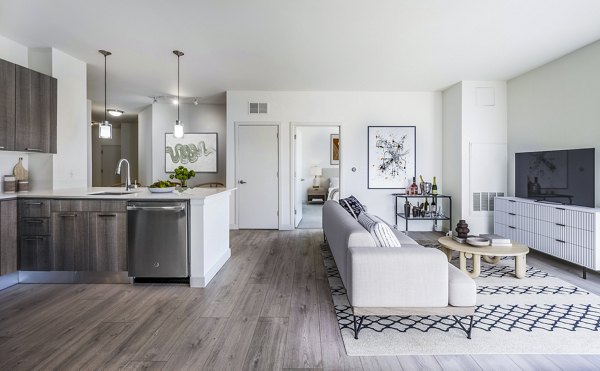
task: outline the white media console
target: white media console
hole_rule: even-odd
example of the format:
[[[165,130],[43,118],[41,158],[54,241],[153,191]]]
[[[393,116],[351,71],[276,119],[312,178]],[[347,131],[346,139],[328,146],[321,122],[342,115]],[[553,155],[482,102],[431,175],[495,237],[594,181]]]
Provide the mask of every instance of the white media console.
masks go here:
[[[583,267],[583,277],[586,277],[586,268],[594,270],[600,270],[600,209],[538,202],[532,200],[513,197],[495,197],[494,213],[494,229],[495,233],[506,237],[524,244],[534,249],[579,265]]]

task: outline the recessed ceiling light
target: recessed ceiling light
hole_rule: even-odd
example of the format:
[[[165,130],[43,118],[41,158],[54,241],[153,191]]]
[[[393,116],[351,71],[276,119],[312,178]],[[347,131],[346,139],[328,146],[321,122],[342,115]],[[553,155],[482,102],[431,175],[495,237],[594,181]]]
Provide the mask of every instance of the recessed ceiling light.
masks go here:
[[[114,109],[108,109],[107,112],[109,114],[112,116],[117,117],[121,116],[124,112],[125,111]]]

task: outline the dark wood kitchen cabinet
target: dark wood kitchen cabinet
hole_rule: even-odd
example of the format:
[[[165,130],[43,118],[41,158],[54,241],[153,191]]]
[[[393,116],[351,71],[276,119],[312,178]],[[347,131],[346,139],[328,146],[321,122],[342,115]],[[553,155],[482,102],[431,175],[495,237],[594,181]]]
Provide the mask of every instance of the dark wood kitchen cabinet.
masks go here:
[[[0,59],[0,150],[14,151],[15,141],[15,119],[16,109],[15,105],[16,99],[16,82],[15,77],[16,65],[7,61]]]
[[[88,213],[78,210],[77,211],[53,212],[51,221],[52,229],[51,233],[52,237],[51,244],[51,270],[56,271],[85,271],[90,270],[90,264],[88,244]]]
[[[47,271],[51,270],[50,255],[50,236],[21,236],[19,243],[19,270],[26,271]]]
[[[126,201],[74,199],[21,199],[19,203],[20,269],[25,270],[117,272],[127,271],[127,226]]]
[[[19,199],[18,204],[19,232],[19,255],[18,264],[19,270],[26,271],[46,271],[50,270],[50,230],[49,226],[50,222],[50,207],[51,201],[47,199]]]
[[[17,201],[15,200],[0,201],[0,275],[6,275],[17,271],[18,253],[17,220]]]
[[[19,151],[49,153],[56,153],[57,107],[57,80],[47,75],[20,66],[16,66],[15,78],[16,82],[15,93],[15,105],[16,109],[15,116],[15,143],[14,150]]]
[[[95,271],[127,271],[127,256],[126,245],[127,231],[126,229],[127,217],[125,212],[91,212],[89,215],[89,241],[90,263],[90,270]]]

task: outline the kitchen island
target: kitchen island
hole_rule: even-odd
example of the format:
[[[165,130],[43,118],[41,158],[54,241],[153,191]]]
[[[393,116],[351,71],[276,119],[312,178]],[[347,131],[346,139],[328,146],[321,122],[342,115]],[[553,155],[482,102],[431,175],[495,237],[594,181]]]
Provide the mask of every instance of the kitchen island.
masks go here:
[[[129,201],[184,201],[188,203],[189,227],[189,267],[191,287],[205,287],[229,258],[231,254],[229,243],[229,205],[231,193],[236,189],[218,188],[201,188],[189,189],[183,192],[159,193],[151,193],[145,187],[126,192],[123,188],[105,187],[34,191],[16,194],[0,194],[0,200],[16,199],[21,203],[39,204],[43,200],[48,200],[48,214],[51,203],[53,216],[55,212],[73,212],[72,205],[76,205],[89,214],[87,221],[95,215],[104,216],[99,212],[109,212],[119,216],[111,218],[116,225],[113,231],[126,235],[126,218],[120,217],[123,213],[117,208]],[[19,282],[81,282],[81,277],[85,277],[84,282],[121,282],[128,277],[122,263],[114,263],[108,258],[109,262],[103,265],[95,261],[92,253],[82,257],[77,257],[77,242],[67,241],[74,246],[68,252],[76,256],[71,261],[56,269],[49,264],[39,269],[24,269],[20,268],[12,277]],[[27,215],[27,211],[19,214],[20,224],[24,217],[35,217],[40,221],[34,226],[41,227],[47,221],[41,215]],[[76,267],[82,261],[88,262],[95,272],[81,272],[88,270]],[[39,244],[33,237],[21,236],[23,242],[32,240],[37,244],[33,251],[40,251]],[[74,229],[71,238],[76,240],[84,227]],[[55,236],[48,236],[49,244],[60,244]],[[52,229],[61,230],[48,222],[51,226],[47,228],[47,234],[52,234]],[[107,243],[108,248],[114,248],[115,243]],[[95,246],[96,251],[105,248]],[[111,258],[119,254],[112,252]],[[20,254],[23,258],[23,249]]]

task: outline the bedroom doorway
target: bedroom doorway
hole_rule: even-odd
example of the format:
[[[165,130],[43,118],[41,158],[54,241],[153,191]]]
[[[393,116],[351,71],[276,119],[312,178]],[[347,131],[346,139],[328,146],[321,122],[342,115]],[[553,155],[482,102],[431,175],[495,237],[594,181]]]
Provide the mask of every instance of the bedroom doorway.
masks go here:
[[[326,200],[339,199],[341,150],[340,143],[340,124],[309,124],[299,123],[292,125],[292,163],[293,167],[292,176],[292,194],[293,198],[292,207],[294,227],[298,229],[322,229],[322,207]]]

